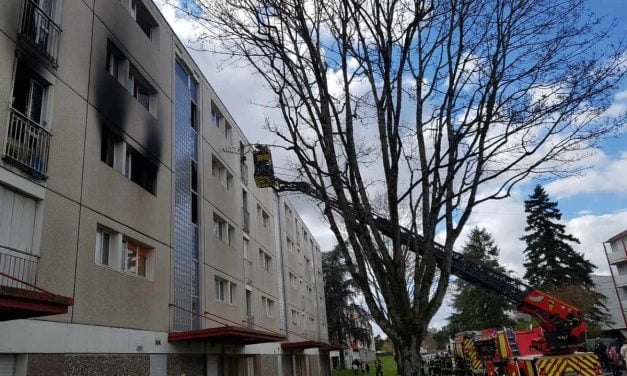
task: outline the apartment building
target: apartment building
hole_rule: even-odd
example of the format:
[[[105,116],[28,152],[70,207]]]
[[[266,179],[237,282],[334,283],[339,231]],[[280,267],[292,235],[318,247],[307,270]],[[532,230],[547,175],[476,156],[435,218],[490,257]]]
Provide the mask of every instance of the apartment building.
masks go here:
[[[251,148],[249,142],[171,28],[151,0],[8,0],[0,2],[0,104],[0,262],[0,375],[124,374],[129,375],[324,375],[328,373],[328,341],[319,245],[287,198],[254,186]]]
[[[609,298],[609,309],[614,322],[611,328],[604,328],[607,330],[612,329],[620,332],[623,337],[627,338],[627,278],[627,230],[608,239],[603,245],[610,269],[612,282],[612,286],[618,298],[614,301],[613,296]],[[606,296],[612,295],[608,293]]]

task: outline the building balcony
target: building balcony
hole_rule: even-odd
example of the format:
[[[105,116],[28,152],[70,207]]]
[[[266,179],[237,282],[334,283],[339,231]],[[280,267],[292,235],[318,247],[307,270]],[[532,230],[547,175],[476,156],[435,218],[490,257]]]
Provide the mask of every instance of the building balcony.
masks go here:
[[[21,23],[19,33],[19,37],[31,51],[37,54],[50,64],[55,67],[57,66],[58,53],[61,28],[56,24],[52,18],[53,9],[43,9],[34,0],[25,0]]]
[[[38,256],[30,254],[17,250],[0,246],[0,321],[19,319],[67,313],[69,306],[73,305],[73,299],[55,294],[36,286]]]
[[[250,215],[247,209],[246,208],[242,208],[242,229],[245,233],[249,233],[250,231]]]
[[[11,108],[10,113],[6,144],[4,154],[5,159],[31,174],[35,178],[41,180],[47,178],[47,173],[51,133],[15,109]]]
[[[621,264],[627,262],[627,255],[626,253],[622,251],[617,251],[619,252],[608,252],[607,255],[610,265],[614,265]]]
[[[617,287],[627,287],[627,275],[615,275],[614,278],[615,282]]]

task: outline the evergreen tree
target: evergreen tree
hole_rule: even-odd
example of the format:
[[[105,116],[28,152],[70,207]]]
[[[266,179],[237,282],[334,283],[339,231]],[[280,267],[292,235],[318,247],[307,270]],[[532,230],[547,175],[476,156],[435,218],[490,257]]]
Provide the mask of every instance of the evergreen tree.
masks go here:
[[[550,202],[547,192],[538,184],[529,199],[525,201],[525,210],[527,217],[526,235],[521,238],[527,245],[524,252],[526,259],[524,265],[526,269],[525,278],[533,286],[550,293],[579,308],[590,324],[597,325],[612,322],[608,310],[605,305],[606,298],[595,291],[591,275],[596,267],[580,253],[574,250],[571,244],[579,244],[579,240],[573,235],[566,233],[564,224],[560,223],[561,215],[557,202]]]
[[[449,322],[447,328],[452,336],[456,332],[470,330],[478,330],[487,328],[509,326],[514,323],[507,313],[511,308],[510,303],[501,296],[477,286],[461,280],[456,280],[457,290],[453,297],[453,307],[456,311],[448,318]],[[507,272],[505,268],[498,263],[499,250],[494,241],[493,237],[485,229],[473,228],[463,249],[464,255],[479,263],[490,267],[498,271]]]
[[[525,211],[527,215],[527,225],[525,229],[526,235],[521,238],[527,245],[524,252],[526,259],[524,265],[526,269],[525,278],[532,286],[547,290],[551,290],[568,285],[579,286],[590,289],[594,286],[590,276],[596,267],[581,254],[574,250],[570,243],[579,244],[579,240],[572,235],[566,233],[564,224],[560,223],[561,215],[556,202],[551,202],[548,195],[541,186],[537,185],[533,193],[525,203]]]
[[[324,284],[325,300],[327,311],[327,324],[329,339],[332,342],[348,346],[354,340],[369,344],[370,340],[370,333],[359,326],[351,318],[351,314],[360,317],[364,317],[368,316],[366,311],[352,302],[357,296],[352,279],[348,278],[348,270],[340,248],[337,246],[331,251],[322,253],[322,267]],[[344,351],[340,351],[340,366],[344,368]]]

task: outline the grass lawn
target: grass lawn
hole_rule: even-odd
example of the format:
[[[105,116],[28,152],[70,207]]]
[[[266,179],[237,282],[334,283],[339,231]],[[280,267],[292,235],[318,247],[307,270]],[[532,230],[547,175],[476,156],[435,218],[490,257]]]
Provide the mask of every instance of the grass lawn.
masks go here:
[[[396,369],[396,365],[392,356],[386,356],[380,358],[382,362],[383,368],[383,372],[384,376],[397,376]],[[332,371],[331,376],[353,376],[353,371],[349,369],[345,370],[336,370]],[[375,375],[374,362],[370,362],[370,375]]]

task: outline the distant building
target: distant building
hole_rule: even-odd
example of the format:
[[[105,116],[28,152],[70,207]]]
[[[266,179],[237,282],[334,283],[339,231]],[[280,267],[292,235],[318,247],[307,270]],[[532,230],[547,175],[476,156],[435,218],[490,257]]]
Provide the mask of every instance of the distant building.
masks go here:
[[[605,331],[612,330],[623,330],[627,327],[618,295],[617,289],[611,276],[592,275],[592,279],[595,286],[595,290],[607,298],[605,304],[610,314],[611,319],[613,323],[609,325],[605,324],[600,328]]]
[[[610,269],[614,290],[614,294],[610,293],[611,287],[601,282],[605,287],[600,289],[608,292],[608,295],[604,293],[608,298],[607,304],[615,323],[612,329],[616,329],[620,330],[624,337],[627,337],[627,319],[625,318],[627,302],[627,230],[612,237],[603,243],[604,248]],[[612,299],[609,295],[613,296]]]

